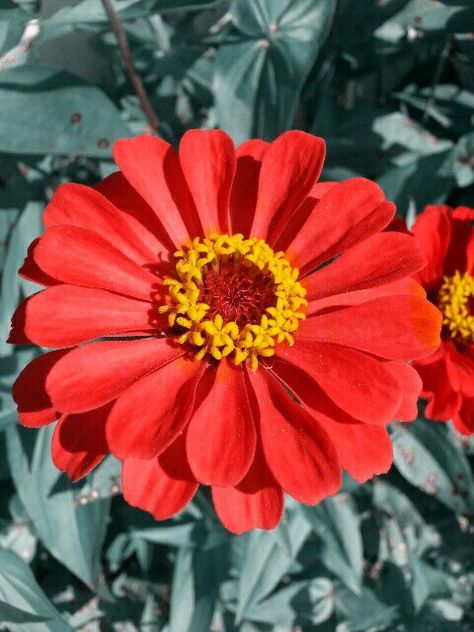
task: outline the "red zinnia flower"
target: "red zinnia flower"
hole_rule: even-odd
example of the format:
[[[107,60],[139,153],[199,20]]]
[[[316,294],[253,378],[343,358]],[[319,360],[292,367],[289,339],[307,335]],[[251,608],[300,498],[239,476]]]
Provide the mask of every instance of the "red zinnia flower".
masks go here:
[[[438,350],[415,365],[423,381],[422,396],[430,399],[425,414],[430,418],[443,421],[452,419],[455,426],[461,433],[468,434],[474,432],[474,226],[474,209],[466,207],[427,206],[415,221],[413,231],[428,261],[427,265],[416,277],[425,288],[431,301],[438,306],[443,316],[442,343]]]
[[[240,533],[253,527],[272,528],[279,522],[283,507],[283,491],[310,505],[339,490],[342,466],[360,481],[388,470],[392,461],[391,443],[385,426],[392,418],[413,419],[421,383],[416,372],[404,361],[429,354],[439,346],[440,315],[411,276],[426,264],[412,236],[383,231],[395,212],[377,185],[360,177],[343,183],[317,184],[325,153],[323,140],[298,131],[287,132],[270,144],[254,139],[235,149],[229,137],[221,131],[189,131],[182,139],[179,155],[163,139],[147,136],[117,142],[113,151],[120,170],[94,188],[73,184],[61,185],[44,213],[46,233],[32,244],[21,274],[48,287],[23,303],[15,314],[11,342],[59,348],[33,361],[19,377],[13,390],[23,425],[38,427],[59,418],[51,448],[56,465],[77,481],[110,451],[123,461],[124,499],[162,519],[172,516],[189,502],[200,484],[211,485],[216,511],[227,528]]]

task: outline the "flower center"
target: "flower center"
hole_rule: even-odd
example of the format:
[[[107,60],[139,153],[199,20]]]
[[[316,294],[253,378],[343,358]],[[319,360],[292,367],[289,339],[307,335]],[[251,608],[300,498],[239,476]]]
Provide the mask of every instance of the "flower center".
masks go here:
[[[169,302],[159,308],[160,313],[168,313],[169,326],[179,328],[177,334],[179,343],[198,347],[196,358],[203,359],[208,353],[217,360],[229,355],[236,365],[248,360],[253,370],[257,370],[259,357],[271,357],[275,352],[275,345],[285,341],[292,346],[294,333],[305,316],[302,310],[307,304],[305,297],[306,291],[298,281],[299,270],[292,267],[281,251],[275,253],[263,240],[255,238],[246,239],[240,234],[230,236],[213,234],[204,239],[194,238],[191,247],[176,251],[176,277],[164,280],[169,292]]]
[[[457,270],[454,275],[450,277],[446,276],[438,294],[438,306],[443,315],[443,323],[450,337],[460,343],[470,343],[474,342],[474,277],[467,272],[462,274]]]

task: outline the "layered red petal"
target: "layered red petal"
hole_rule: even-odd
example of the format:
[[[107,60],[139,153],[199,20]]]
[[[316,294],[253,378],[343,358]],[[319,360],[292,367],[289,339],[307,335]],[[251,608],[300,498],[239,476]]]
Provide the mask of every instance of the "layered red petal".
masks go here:
[[[284,508],[284,502],[282,490],[270,471],[266,462],[262,449],[259,444],[252,464],[244,479],[235,487],[212,487],[212,496],[215,509],[220,520],[229,531],[237,534],[241,534],[254,528],[267,529],[274,529],[280,521]]]
[[[194,478],[187,462],[186,457],[183,437],[181,436],[159,457],[148,460],[129,458],[124,460],[122,472],[122,483],[124,499],[131,505],[145,510],[152,514],[157,520],[164,520],[172,517],[188,504],[198,489],[198,484]]]
[[[154,292],[161,283],[158,277],[131,260],[118,249],[99,235],[85,228],[75,226],[61,225],[51,227],[41,238],[34,250],[34,260],[45,273],[58,280],[68,284],[107,290],[123,294],[134,298],[150,301]]]
[[[243,367],[236,367],[227,360],[223,359],[218,366],[214,382],[208,394],[194,413],[190,422],[187,434],[187,453],[191,468],[197,480],[202,483],[226,487],[236,485],[246,474],[254,458],[256,442],[256,432],[246,387]]]
[[[199,361],[186,357],[180,357],[157,370],[139,379],[126,389],[117,399],[109,416],[107,427],[107,437],[112,453],[120,459],[132,457],[140,459],[151,459],[165,450],[186,426],[194,409],[197,387],[205,366]]]
[[[441,314],[433,304],[416,295],[398,295],[374,299],[365,303],[314,315],[303,322],[297,333],[298,340],[332,343],[353,348],[390,359],[414,359],[425,356],[437,349],[440,343]]]
[[[229,202],[230,194],[236,168],[235,148],[231,139],[226,133],[220,130],[190,130],[184,134],[181,140],[179,150],[179,158],[185,179],[190,189],[205,235],[215,232],[226,233],[230,232]]]
[[[105,432],[105,426],[111,406],[107,405],[89,412],[62,416],[55,428],[52,441],[52,459],[58,469],[67,473],[70,479],[74,482],[78,481],[100,463],[109,452]]]
[[[164,242],[163,230],[157,230],[155,224],[149,224],[146,219],[147,215],[144,211],[144,202],[137,208],[136,195],[121,186],[114,201],[121,200],[121,207],[117,207],[106,197],[110,192],[110,184],[106,178],[96,189],[84,185],[69,183],[59,186],[45,210],[44,221],[46,229],[59,225],[76,226],[93,231],[111,243],[125,255],[140,265],[152,262],[159,257],[163,257],[168,250],[168,245]],[[112,176],[114,187],[122,181]]]
[[[451,233],[451,225],[448,214],[448,207],[442,206],[428,206],[423,213],[418,216],[413,226],[412,231],[416,238],[427,260],[427,266],[419,273],[418,278],[424,287],[431,288],[442,278],[443,274],[445,258],[448,250]]]
[[[327,431],[330,435],[336,448],[341,466],[354,478],[361,483],[365,482],[375,475],[384,474],[388,472],[393,462],[393,450],[389,432],[384,428],[366,424],[347,424],[327,421],[325,426]]]
[[[288,247],[287,254],[292,263],[299,268],[303,276],[321,264],[385,228],[389,223],[395,212],[395,206],[384,199],[383,191],[374,183],[363,178],[355,178],[338,184],[330,188],[317,204],[302,229]]]
[[[32,360],[21,372],[12,387],[12,395],[17,405],[19,420],[24,426],[33,427],[40,427],[53,421],[57,418],[58,414],[46,390],[46,380],[53,367],[64,355],[67,351],[62,350],[46,353]]]
[[[451,382],[447,367],[448,359],[448,355],[443,348],[441,353],[434,354],[432,362],[415,363],[414,365],[420,376],[423,382],[422,396],[429,399],[425,412],[426,416],[432,419],[437,420],[446,421],[450,420],[459,409],[462,402],[462,397],[456,385]]]
[[[151,304],[103,290],[65,285],[58,285],[46,289],[32,296],[22,303],[14,314],[9,342],[16,344],[24,344],[30,342],[47,347],[65,347],[70,346],[105,336],[132,335],[138,332],[154,332],[159,326],[159,321]]]
[[[63,412],[82,412],[99,407],[115,399],[140,377],[152,371],[157,370],[185,353],[183,347],[172,343],[167,339],[143,339],[145,340],[102,341],[79,347],[68,352],[56,362],[47,377],[46,388],[56,408]]]
[[[307,504],[315,504],[327,496],[335,493],[339,488],[341,481],[341,471],[334,445],[322,426],[300,406],[297,405],[267,371],[262,369],[248,374],[254,393],[253,406],[258,416],[258,425],[265,458],[273,475],[283,489],[296,499]]]
[[[158,137],[146,135],[141,135],[132,139],[120,140],[114,146],[114,158],[128,182],[153,210],[169,236],[176,247],[180,247],[191,238],[201,235],[201,230],[190,194],[181,167],[177,153],[168,143]]]
[[[373,287],[378,287],[401,280],[413,274],[422,268],[426,262],[413,237],[399,233],[384,232],[372,236],[351,248],[332,263],[310,275],[305,284],[308,292],[307,300],[313,300],[347,292],[366,290]]]
[[[236,170],[231,192],[229,204],[232,230],[233,234],[240,233],[249,238],[254,217],[257,202],[259,181],[262,160],[270,144],[254,138],[242,144],[236,150]]]
[[[402,398],[398,408],[395,414],[395,418],[400,421],[410,421],[416,418],[418,413],[417,401],[422,391],[422,381],[418,373],[412,366],[405,362],[401,361],[392,361],[384,364],[385,369],[389,371],[396,379],[400,386],[400,390]]]
[[[308,195],[319,177],[324,162],[325,152],[325,144],[323,140],[301,131],[294,130],[283,133],[272,143],[265,153],[262,163],[259,182],[258,196],[253,224],[251,231],[252,236],[267,239],[271,246],[284,229],[292,216]]]
[[[376,298],[389,297],[396,295],[412,295],[426,298],[426,293],[422,286],[410,277],[397,281],[379,286],[332,295],[327,297],[310,299],[306,312],[308,317],[315,315],[316,313],[325,311],[329,308],[337,308],[365,303]],[[314,296],[317,291],[317,284],[313,281],[317,278],[317,274],[312,274],[304,279],[304,284],[308,289],[310,296]]]
[[[386,424],[393,419],[402,402],[400,383],[385,366],[383,362],[356,349],[346,348],[333,344],[327,344],[306,340],[297,341],[293,348],[281,347],[277,352],[279,357],[307,372],[327,395],[344,411],[356,419],[375,424]]]

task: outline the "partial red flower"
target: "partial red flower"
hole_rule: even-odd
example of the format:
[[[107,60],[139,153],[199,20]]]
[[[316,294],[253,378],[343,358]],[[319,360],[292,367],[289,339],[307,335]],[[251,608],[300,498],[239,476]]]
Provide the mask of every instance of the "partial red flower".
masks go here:
[[[283,491],[304,503],[314,504],[339,490],[342,467],[361,482],[390,468],[393,449],[385,426],[394,418],[412,420],[422,382],[406,360],[422,358],[439,346],[440,315],[411,276],[426,264],[413,236],[384,231],[395,211],[375,183],[359,177],[342,183],[318,183],[326,149],[323,140],[299,131],[286,132],[270,144],[254,139],[235,149],[230,138],[222,131],[190,131],[183,136],[178,154],[166,141],[148,135],[117,142],[113,153],[120,170],[94,188],[71,184],[61,185],[44,213],[45,233],[33,243],[20,274],[47,287],[21,304],[14,317],[10,342],[35,344],[56,349],[34,360],[19,377],[13,390],[23,425],[37,427],[57,420],[52,447],[54,463],[75,481],[92,469],[109,451],[123,461],[123,490],[126,501],[149,511],[158,519],[170,518],[190,501],[200,484],[210,485],[217,514],[228,529],[238,534],[254,527],[269,529],[277,525],[283,512]]]
[[[430,300],[440,309],[443,316],[442,343],[437,351],[414,364],[423,380],[422,396],[430,400],[425,411],[428,418],[443,421],[452,420],[457,430],[464,434],[474,433],[474,224],[474,209],[466,207],[427,206],[417,219],[412,229],[427,259],[427,266],[416,275],[416,279],[424,286]]]

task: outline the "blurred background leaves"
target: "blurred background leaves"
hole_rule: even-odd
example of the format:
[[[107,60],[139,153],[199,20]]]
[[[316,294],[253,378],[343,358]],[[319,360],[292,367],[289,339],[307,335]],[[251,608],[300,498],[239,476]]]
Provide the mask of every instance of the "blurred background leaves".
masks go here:
[[[231,632],[396,630],[402,632],[473,630],[474,528],[473,440],[458,435],[449,425],[427,423],[422,416],[412,424],[392,424],[395,464],[389,475],[360,486],[346,476],[341,493],[316,507],[304,507],[290,501],[279,529],[233,537],[219,525],[205,490],[177,519],[161,523],[122,502],[118,464],[111,456],[83,482],[73,485],[54,468],[49,455],[50,430],[30,431],[19,428],[9,389],[19,371],[40,350],[14,348],[5,343],[13,308],[36,288],[16,275],[29,243],[41,230],[41,212],[57,185],[67,181],[93,184],[114,170],[110,151],[115,139],[147,131],[148,123],[124,68],[116,40],[99,0],[0,0],[0,255],[2,263],[0,335],[0,629],[23,632],[103,631]],[[467,0],[111,0],[128,38],[134,62],[159,120],[158,133],[174,145],[190,127],[222,127],[239,143],[255,135],[269,140],[293,126],[326,137],[329,151],[323,178],[338,180],[360,174],[377,180],[409,222],[427,203],[474,204],[474,4]]]

